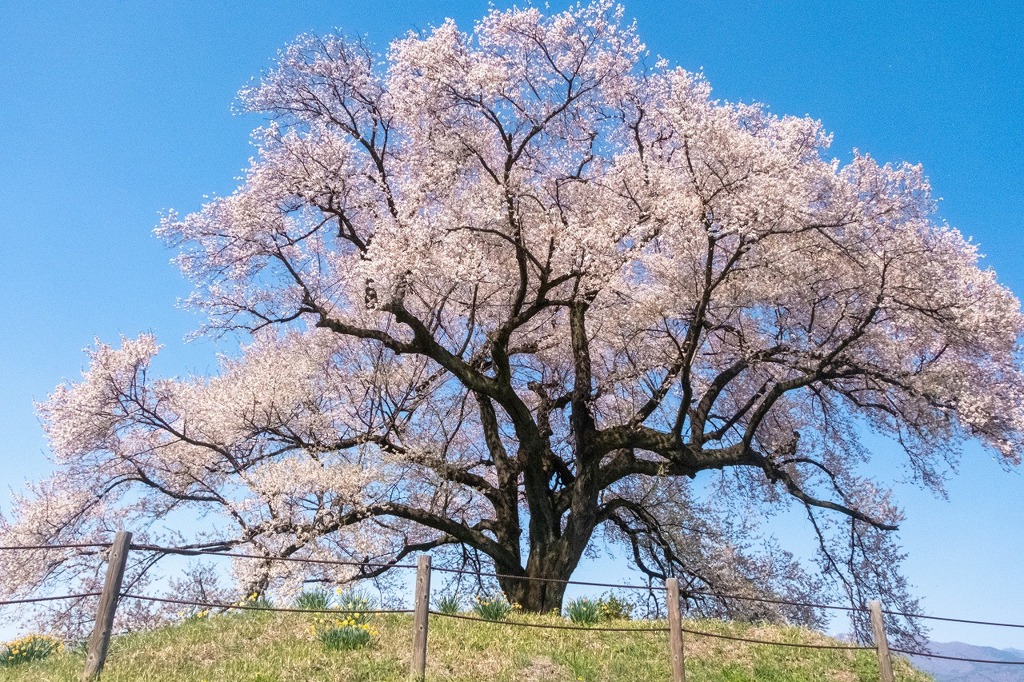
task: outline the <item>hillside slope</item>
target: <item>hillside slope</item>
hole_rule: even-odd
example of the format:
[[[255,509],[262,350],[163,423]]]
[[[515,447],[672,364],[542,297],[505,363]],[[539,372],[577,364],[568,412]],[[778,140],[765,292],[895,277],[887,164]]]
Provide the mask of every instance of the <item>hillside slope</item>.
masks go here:
[[[124,636],[113,640],[103,682],[187,682],[216,681],[291,682],[322,680],[361,682],[405,682],[410,659],[411,618],[407,616],[375,616],[373,626],[380,632],[369,648],[329,652],[308,633],[314,617],[301,614],[257,614],[249,613],[200,619],[150,632]],[[670,680],[666,633],[566,631],[464,621],[431,616],[427,679],[432,681],[465,682],[492,680],[499,682],[624,681]],[[728,640],[690,637],[686,643],[687,682],[876,682],[878,675],[873,651],[851,652],[752,645]],[[77,681],[84,659],[82,651],[66,651],[44,661],[0,669],[0,680],[15,682]],[[823,644],[838,643],[818,633],[792,628],[701,621],[686,623],[686,627],[724,634],[777,641]],[[925,682],[931,678],[898,659],[897,678],[901,682]],[[549,617],[517,616],[518,622],[566,623]],[[652,622],[616,622],[615,627],[652,627]]]

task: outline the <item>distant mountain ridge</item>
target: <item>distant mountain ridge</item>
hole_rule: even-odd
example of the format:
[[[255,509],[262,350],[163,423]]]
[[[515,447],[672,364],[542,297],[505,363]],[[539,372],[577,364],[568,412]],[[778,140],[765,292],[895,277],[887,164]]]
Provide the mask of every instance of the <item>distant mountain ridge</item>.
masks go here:
[[[929,642],[930,651],[936,654],[957,657],[1023,663],[1018,666],[963,662],[916,656],[909,657],[915,667],[932,675],[937,682],[1024,682],[1024,650],[1010,648],[1004,649],[973,645],[961,642]]]

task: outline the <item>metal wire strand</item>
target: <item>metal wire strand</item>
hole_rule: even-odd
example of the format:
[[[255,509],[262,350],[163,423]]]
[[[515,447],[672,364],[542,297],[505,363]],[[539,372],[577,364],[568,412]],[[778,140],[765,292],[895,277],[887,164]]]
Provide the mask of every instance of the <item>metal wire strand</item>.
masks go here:
[[[440,567],[432,567],[433,571],[462,574],[476,575],[486,577],[504,578],[520,580],[546,582],[563,584],[624,589],[633,589],[649,591],[665,591],[666,588],[652,585],[618,584],[582,581],[576,581],[564,579],[537,577],[478,571],[466,569],[460,569]]]
[[[854,651],[869,650],[875,650],[875,647],[863,646],[792,643],[762,640],[708,632],[704,631],[682,628],[683,633],[699,636],[709,637],[756,644],[811,649],[842,650]]]
[[[907,655],[942,659],[946,660],[977,663],[1003,665],[1015,665],[1017,666],[1024,665],[1024,661],[1002,661],[987,659],[978,659],[959,657],[928,653],[918,652],[900,649],[890,648],[891,652]]]
[[[251,554],[237,552],[219,551],[185,548],[174,548],[151,545],[133,545],[129,548],[135,550],[157,552],[190,556],[206,555],[248,559],[302,563],[353,566],[362,566],[376,568],[416,569],[417,565],[407,564],[394,564],[352,561],[329,559],[317,559],[301,557],[280,557]]]
[[[414,612],[409,609],[348,610],[332,609],[310,609],[294,607],[266,607],[241,604],[228,604],[188,600],[123,593],[120,598],[165,603],[210,608],[291,613],[326,614],[342,615],[347,614],[365,614],[369,615],[384,614],[408,614]]]
[[[7,600],[0,601],[0,606],[15,605],[43,602],[63,600],[75,599],[99,596],[101,592],[88,592],[88,593],[42,597]]]
[[[50,545],[35,545],[13,546],[0,546],[0,551],[38,550],[56,550],[86,548],[109,548],[112,543],[70,543],[72,544]]]
[[[745,601],[753,601],[761,603],[767,603],[800,607],[838,610],[850,612],[868,612],[867,608],[804,602],[792,601],[772,598],[741,595],[719,594],[703,591],[687,591],[681,588],[682,592],[687,595],[693,595],[734,599]]]
[[[931,616],[922,614],[906,613],[895,611],[885,610],[883,609],[882,613],[908,618],[915,618],[970,624],[1014,628],[1024,628],[1024,624],[1017,624],[987,621],[963,619],[950,617]]]
[[[669,631],[668,627],[660,628],[626,628],[604,627],[593,627],[570,625],[548,624],[506,620],[491,620],[477,617],[446,613],[430,610],[429,614],[442,617],[475,622],[479,622],[520,627],[566,630],[578,630],[594,632],[630,632],[653,633],[664,633]]]

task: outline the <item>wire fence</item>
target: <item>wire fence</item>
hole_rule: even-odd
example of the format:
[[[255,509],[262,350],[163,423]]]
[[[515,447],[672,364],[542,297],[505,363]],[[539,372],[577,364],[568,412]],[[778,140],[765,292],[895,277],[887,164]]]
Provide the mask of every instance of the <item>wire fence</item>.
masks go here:
[[[421,646],[420,656],[414,650],[414,676],[422,678],[426,661],[426,636],[428,616],[517,628],[670,635],[674,678],[682,679],[683,635],[732,641],[755,645],[839,651],[874,651],[878,653],[882,682],[892,680],[890,653],[980,664],[1022,666],[1024,662],[964,657],[888,647],[880,614],[906,618],[1010,628],[1024,628],[1023,624],[912,613],[884,609],[876,602],[863,606],[835,605],[740,594],[724,594],[698,590],[681,590],[673,578],[668,579],[665,586],[580,581],[445,567],[431,568],[428,555],[422,555],[418,564],[360,561],[325,558],[265,555],[199,547],[169,547],[147,544],[131,544],[129,533],[119,533],[114,543],[71,543],[55,545],[0,546],[0,551],[60,551],[90,549],[109,550],[107,581],[102,591],[0,600],[0,607],[100,597],[96,631],[90,641],[90,660],[96,647],[102,648],[97,677],[109,642],[109,627],[117,602],[121,599],[201,608],[210,610],[343,615],[413,614],[416,635],[414,647]],[[416,606],[412,609],[364,609],[287,607],[243,602],[233,603],[138,594],[120,591],[125,556],[114,562],[119,549],[124,556],[128,551],[153,552],[173,555],[225,557],[234,559],[391,569],[417,569]],[[576,586],[668,592],[669,627],[618,627],[540,622],[518,619],[493,619],[429,609],[429,577],[431,572],[525,581],[538,581]],[[679,593],[685,597],[704,596],[797,607],[870,613],[874,623],[876,614],[875,642],[872,646],[774,641],[683,627],[679,615]],[[108,609],[106,641],[94,646],[104,617],[103,609]]]
[[[374,568],[415,569],[416,564],[406,564],[329,559],[308,557],[282,557],[234,552],[132,544],[131,549],[136,550],[196,556],[215,556],[272,561]],[[665,587],[652,584],[645,585],[583,581],[445,567],[432,567],[433,572],[471,575],[501,579],[544,582],[587,587],[602,587],[614,589],[629,589],[660,592],[665,591]],[[869,608],[852,606],[779,599],[749,595],[723,593],[689,589],[683,589],[685,596],[702,596],[807,608],[869,613]],[[896,611],[883,608],[881,613],[911,619],[919,619],[1013,628],[1024,628],[1023,624],[978,620]],[[51,546],[47,548],[61,548],[95,546],[110,547],[108,543],[103,545],[71,545]],[[0,547],[0,549],[20,549],[16,547],[11,548]]]

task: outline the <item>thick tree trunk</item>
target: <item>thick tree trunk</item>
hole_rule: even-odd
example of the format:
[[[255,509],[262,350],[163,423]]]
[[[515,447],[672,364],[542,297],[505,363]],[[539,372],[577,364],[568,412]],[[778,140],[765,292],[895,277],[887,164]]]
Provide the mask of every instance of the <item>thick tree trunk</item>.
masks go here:
[[[588,523],[584,529],[577,524],[569,524],[566,530],[573,528],[575,532],[565,533],[552,544],[540,546],[536,543],[532,546],[525,570],[521,567],[504,567],[496,565],[498,573],[514,576],[499,578],[499,583],[508,601],[519,605],[524,612],[547,613],[553,610],[561,610],[567,582],[576,568],[597,524]]]
[[[500,579],[500,584],[508,601],[521,607],[523,611],[537,613],[547,613],[555,610],[560,613],[567,583],[542,580],[530,580],[528,576],[521,579]],[[571,570],[564,578],[559,576],[557,580],[567,580]]]

